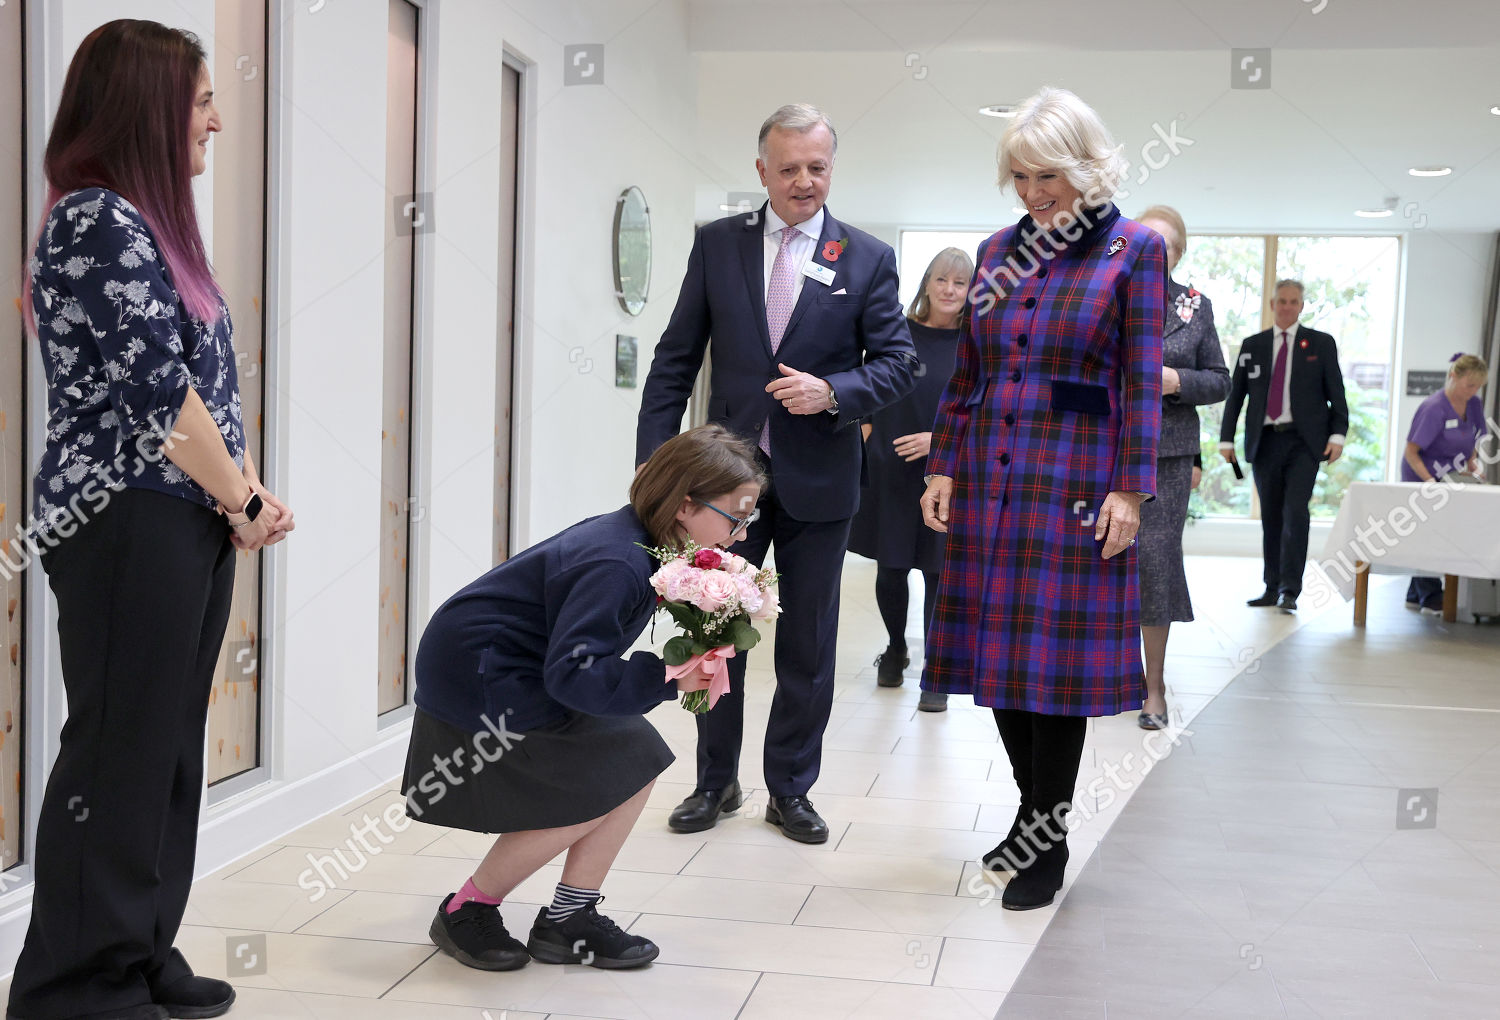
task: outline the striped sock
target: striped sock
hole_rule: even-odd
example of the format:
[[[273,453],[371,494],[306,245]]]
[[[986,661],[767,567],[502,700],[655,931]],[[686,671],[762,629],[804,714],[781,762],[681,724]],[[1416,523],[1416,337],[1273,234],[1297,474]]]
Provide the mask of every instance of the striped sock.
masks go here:
[[[562,921],[584,908],[598,901],[601,891],[575,888],[560,882],[556,888],[553,902],[547,909],[547,919],[554,923]]]

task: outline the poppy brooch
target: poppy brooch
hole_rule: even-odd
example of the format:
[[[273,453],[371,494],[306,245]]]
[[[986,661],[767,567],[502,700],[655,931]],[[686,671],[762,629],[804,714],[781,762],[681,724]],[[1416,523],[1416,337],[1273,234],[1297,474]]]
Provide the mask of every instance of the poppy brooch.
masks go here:
[[[1178,296],[1174,303],[1176,313],[1183,323],[1189,323],[1195,312],[1201,307],[1202,295],[1194,289],[1189,288],[1186,292]]]
[[[822,250],[822,255],[825,261],[832,263],[837,261],[847,247],[849,242],[847,237],[837,240],[829,240],[824,246]]]
[[[1123,236],[1116,236],[1111,241],[1107,251],[1107,255],[1112,256],[1120,251],[1124,250],[1127,245],[1127,239]]]

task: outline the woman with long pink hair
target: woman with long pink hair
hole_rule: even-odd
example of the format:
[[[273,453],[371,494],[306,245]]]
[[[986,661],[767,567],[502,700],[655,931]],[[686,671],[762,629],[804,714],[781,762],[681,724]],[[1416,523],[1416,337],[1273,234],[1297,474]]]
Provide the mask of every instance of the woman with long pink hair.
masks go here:
[[[48,429],[35,480],[28,544],[38,553],[59,607],[59,644],[69,712],[42,805],[35,843],[35,887],[30,926],[11,985],[8,1015],[20,1019],[214,1017],[229,1011],[235,991],[225,982],[196,976],[173,944],[188,900],[196,848],[208,698],[229,612],[236,548],[252,551],[281,540],[294,526],[292,512],[262,486],[245,447],[230,317],[207,260],[193,204],[191,178],[205,171],[208,140],[220,127],[202,47],[193,35],[149,21],[115,20],[83,40],[68,70],[44,157],[49,205],[30,266],[28,320],[37,334],[48,385]]]

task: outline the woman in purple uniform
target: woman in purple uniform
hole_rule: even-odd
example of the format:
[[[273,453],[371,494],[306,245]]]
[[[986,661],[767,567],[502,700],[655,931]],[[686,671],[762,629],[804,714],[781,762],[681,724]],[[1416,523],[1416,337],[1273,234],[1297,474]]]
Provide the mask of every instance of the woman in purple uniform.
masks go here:
[[[1402,482],[1424,482],[1450,475],[1456,480],[1479,477],[1480,465],[1474,454],[1477,441],[1488,432],[1479,392],[1487,380],[1488,366],[1482,358],[1462,353],[1453,355],[1445,388],[1425,399],[1416,411],[1409,432],[1401,469]],[[1431,615],[1440,615],[1442,610],[1442,584],[1440,578],[1417,576],[1410,582],[1405,605]]]

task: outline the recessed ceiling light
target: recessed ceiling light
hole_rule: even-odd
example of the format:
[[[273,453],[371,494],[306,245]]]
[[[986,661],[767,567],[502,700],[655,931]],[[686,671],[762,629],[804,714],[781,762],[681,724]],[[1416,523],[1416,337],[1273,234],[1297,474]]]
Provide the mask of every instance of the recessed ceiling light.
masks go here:
[[[1014,117],[1017,111],[1015,105],[1001,104],[995,104],[979,108],[979,112],[983,115],[1000,118],[1009,118]]]
[[[1411,167],[1408,172],[1411,176],[1418,177],[1439,177],[1446,176],[1452,173],[1452,168],[1447,166],[1429,166],[1425,167]]]
[[[1394,210],[1390,209],[1361,209],[1353,211],[1355,215],[1366,218],[1383,218],[1393,216]]]

